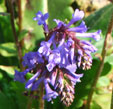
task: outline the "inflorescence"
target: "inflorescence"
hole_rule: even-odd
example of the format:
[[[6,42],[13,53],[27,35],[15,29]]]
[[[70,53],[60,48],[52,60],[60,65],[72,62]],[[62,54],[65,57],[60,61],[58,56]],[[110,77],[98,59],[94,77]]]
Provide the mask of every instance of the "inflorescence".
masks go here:
[[[76,9],[73,15],[72,14],[72,18],[68,24],[66,24],[62,21],[55,19],[53,20],[56,22],[57,26],[54,28],[49,30],[46,21],[49,17],[48,13],[44,14],[44,15],[39,11],[34,19],[36,21],[38,21],[38,25],[43,25],[44,32],[46,37],[45,36],[45,41],[42,41],[39,48],[36,52],[32,52],[26,53],[24,57],[23,58],[23,66],[27,69],[22,72],[15,71],[15,73],[14,80],[23,83],[25,83],[25,87],[26,89],[30,89],[32,91],[37,90],[42,83],[45,89],[46,93],[43,98],[44,100],[51,101],[57,97],[58,96],[59,96],[61,100],[66,106],[70,106],[74,100],[74,96],[75,92],[74,88],[77,82],[80,82],[80,78],[84,75],[82,74],[77,74],[75,70],[80,69],[86,70],[90,69],[92,64],[92,58],[91,53],[93,53],[97,51],[97,49],[91,43],[91,41],[80,40],[79,36],[80,37],[85,38],[92,38],[97,41],[101,38],[100,37],[101,29],[96,32],[90,33],[85,33],[87,32],[87,28],[84,21],[83,22],[82,20],[80,25],[76,27],[70,27],[72,24],[80,20],[84,17],[84,12],[77,9]],[[28,80],[26,79],[26,75],[28,72],[33,74],[33,76]]]

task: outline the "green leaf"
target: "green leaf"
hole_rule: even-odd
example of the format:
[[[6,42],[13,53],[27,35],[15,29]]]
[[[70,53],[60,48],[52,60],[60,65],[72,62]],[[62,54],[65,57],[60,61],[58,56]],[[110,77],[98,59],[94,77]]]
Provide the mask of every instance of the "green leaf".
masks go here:
[[[112,4],[110,4],[104,7],[99,10],[96,11],[92,14],[86,18],[85,19],[86,24],[90,29],[90,30],[94,29],[95,30],[101,29],[103,34],[105,35],[107,31],[108,23],[110,19],[112,11],[113,11],[113,7]]]
[[[100,105],[98,105],[94,100],[91,105],[91,109],[102,109]]]
[[[112,67],[107,61],[105,64],[104,62],[104,67],[101,73],[101,76],[103,76],[107,75],[111,72],[112,68]]]
[[[5,12],[6,8],[5,5],[5,1],[4,0],[0,0],[0,12]]]
[[[7,97],[4,93],[0,92],[0,108],[3,109],[15,109],[16,107],[16,105],[12,98]]]
[[[0,0],[0,6],[3,2],[3,0]]]
[[[107,62],[112,65],[113,65],[113,54],[112,54],[108,56],[106,56],[105,61],[106,62]]]
[[[98,81],[96,86],[99,87],[104,87],[109,85],[110,83],[110,81],[108,77],[104,76],[102,77],[100,77]]]
[[[13,43],[9,43],[11,42],[7,43],[0,44],[0,55],[7,57],[16,56],[17,56],[15,44]]]
[[[110,92],[106,92],[102,94],[94,94],[94,100],[93,101],[97,103],[101,108],[102,109],[110,109],[111,99],[111,93]],[[96,108],[95,107],[95,109],[96,109]]]
[[[100,105],[98,105],[94,100],[91,105],[91,109],[102,109]]]
[[[4,79],[3,78],[3,75],[0,71],[0,80]]]
[[[77,108],[82,107],[83,103],[83,102],[82,98],[81,100],[78,100],[76,104],[76,108],[75,108],[74,104],[72,104],[73,106],[70,107],[74,107],[70,109],[77,109]],[[76,98],[75,97],[75,99],[76,99]]]
[[[13,76],[15,72],[14,71],[15,67],[7,66],[0,65],[0,69],[4,71],[11,77],[13,77]]]
[[[13,36],[12,29],[10,21],[10,15],[9,14],[5,16],[1,16],[0,14],[0,43],[3,43],[6,42],[4,43],[9,42],[13,42],[14,40]]]
[[[19,41],[20,41],[27,35],[28,31],[26,30],[22,30],[19,35],[18,38],[19,36]]]
[[[25,90],[25,85],[21,83],[17,82],[13,82],[15,81],[11,82],[11,84],[9,84],[13,87],[12,88],[15,92],[15,97],[18,109],[27,109],[28,103],[29,103],[28,100],[29,100],[27,96],[23,96],[25,95],[23,94]]]

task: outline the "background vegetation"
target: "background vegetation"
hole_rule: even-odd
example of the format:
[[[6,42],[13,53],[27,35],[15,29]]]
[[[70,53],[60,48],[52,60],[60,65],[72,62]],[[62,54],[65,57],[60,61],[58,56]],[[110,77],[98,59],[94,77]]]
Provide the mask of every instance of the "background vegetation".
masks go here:
[[[107,31],[108,25],[113,9],[113,5],[110,3],[101,8],[97,9],[94,5],[90,4],[88,6],[84,7],[87,4],[81,5],[77,1],[69,0],[21,0],[21,10],[19,12],[19,2],[20,0],[12,0],[14,16],[14,25],[16,29],[16,33],[18,37],[18,39],[22,52],[22,57],[26,53],[30,51],[35,51],[37,50],[39,46],[39,41],[44,40],[44,36],[43,32],[42,27],[37,25],[37,23],[33,21],[33,18],[38,11],[39,10],[43,12],[43,13],[48,12],[49,14],[49,21],[48,19],[49,28],[51,28],[55,26],[55,24],[52,19],[56,18],[57,19],[68,22],[71,18],[75,8],[79,8],[84,10],[86,14],[87,18],[86,16],[84,19],[86,23],[87,27],[89,27],[89,31],[95,31],[99,29],[102,29],[101,40],[97,42],[94,42],[94,45],[98,48],[98,52],[94,55],[93,64],[91,69],[87,71],[76,71],[79,73],[84,73],[84,77],[81,79],[81,83],[77,83],[75,90],[75,98],[73,103],[70,107],[66,107],[60,102],[59,98],[55,99],[53,104],[49,103],[45,101],[45,109],[79,109],[83,109],[86,102],[91,85],[92,81],[96,78],[94,78],[101,59],[101,53],[103,46],[105,36]],[[0,0],[0,109],[26,109],[31,104],[32,109],[38,109],[39,107],[39,99],[33,99],[29,96],[23,96],[25,95],[25,91],[24,84],[18,83],[20,82],[15,82],[13,81],[14,75],[14,70],[17,69],[19,70],[19,61],[18,61],[20,58],[17,51],[16,47],[17,45],[17,41],[15,44],[14,30],[13,32],[11,19],[10,8],[9,4],[7,1],[9,0]],[[113,31],[112,33],[112,37],[108,40],[109,42],[107,48],[107,54],[105,59],[103,71],[102,72],[95,89],[91,106],[91,109],[110,109],[111,98],[113,75]]]

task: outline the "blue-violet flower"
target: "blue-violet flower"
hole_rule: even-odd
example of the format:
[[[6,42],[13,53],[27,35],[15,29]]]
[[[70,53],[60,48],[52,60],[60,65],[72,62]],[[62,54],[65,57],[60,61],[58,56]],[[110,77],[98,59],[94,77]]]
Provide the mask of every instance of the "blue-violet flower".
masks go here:
[[[54,99],[58,96],[59,96],[61,100],[66,106],[70,106],[72,103],[74,99],[74,95],[75,91],[74,88],[77,82],[80,82],[80,78],[84,75],[82,74],[78,74],[76,73],[77,69],[81,69],[86,70],[90,69],[92,64],[92,58],[91,53],[97,52],[97,48],[96,47],[92,45],[90,41],[80,40],[79,37],[87,38],[91,38],[97,41],[101,38],[100,37],[101,29],[96,32],[91,33],[87,33],[87,25],[86,27],[84,20],[83,22],[82,20],[80,25],[76,27],[70,27],[72,24],[80,20],[84,17],[84,13],[83,11],[79,11],[77,8],[72,16],[72,18],[68,24],[66,24],[62,21],[55,19],[53,20],[56,22],[57,26],[49,31],[48,26],[46,23],[47,18],[48,20],[48,13],[44,14],[44,15],[39,11],[34,18],[35,21],[38,21],[38,25],[43,25],[44,33],[46,33],[45,41],[42,41],[39,48],[36,52],[32,52],[26,53],[24,57],[23,58],[23,66],[28,68],[25,71],[21,72],[15,71],[15,73],[14,80],[20,82],[25,83],[25,87],[26,89],[30,89],[32,91],[37,91],[40,86],[41,83],[45,88],[46,93],[43,98],[44,99],[48,101],[52,101]],[[33,76],[28,80],[27,81],[26,76],[27,72],[32,73]]]

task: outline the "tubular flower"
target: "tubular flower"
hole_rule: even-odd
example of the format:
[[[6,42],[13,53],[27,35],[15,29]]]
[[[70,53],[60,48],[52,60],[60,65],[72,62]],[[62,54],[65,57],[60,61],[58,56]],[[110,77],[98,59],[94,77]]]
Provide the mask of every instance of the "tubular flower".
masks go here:
[[[74,99],[75,90],[74,89],[77,82],[80,82],[80,78],[84,75],[82,74],[77,74],[75,70],[80,69],[86,70],[90,69],[92,64],[92,58],[91,53],[97,52],[97,48],[96,47],[92,45],[90,41],[80,40],[79,37],[90,38],[91,38],[97,41],[101,38],[100,37],[101,30],[96,31],[98,32],[90,33],[86,33],[87,29],[87,26],[86,26],[84,21],[82,21],[80,25],[76,27],[70,27],[72,24],[80,20],[84,17],[84,12],[77,9],[76,9],[72,17],[71,21],[67,24],[66,24],[62,21],[55,19],[53,20],[56,22],[57,26],[51,30],[48,29],[48,26],[45,21],[48,17],[48,13],[44,14],[44,15],[39,11],[34,19],[36,22],[37,20],[39,25],[43,25],[44,29],[44,33],[48,33],[46,35],[46,40],[41,42],[39,49],[35,52],[30,52],[26,54],[23,58],[23,65],[28,68],[25,71],[21,72],[15,71],[15,75],[14,80],[20,82],[25,83],[25,88],[33,91],[38,89],[42,83],[45,88],[46,92],[46,93],[43,98],[44,99],[48,101],[52,101],[54,99],[58,96],[59,96],[61,100],[66,106],[70,106],[72,103]],[[32,73],[33,76],[28,80],[27,81],[26,76],[27,72]]]

